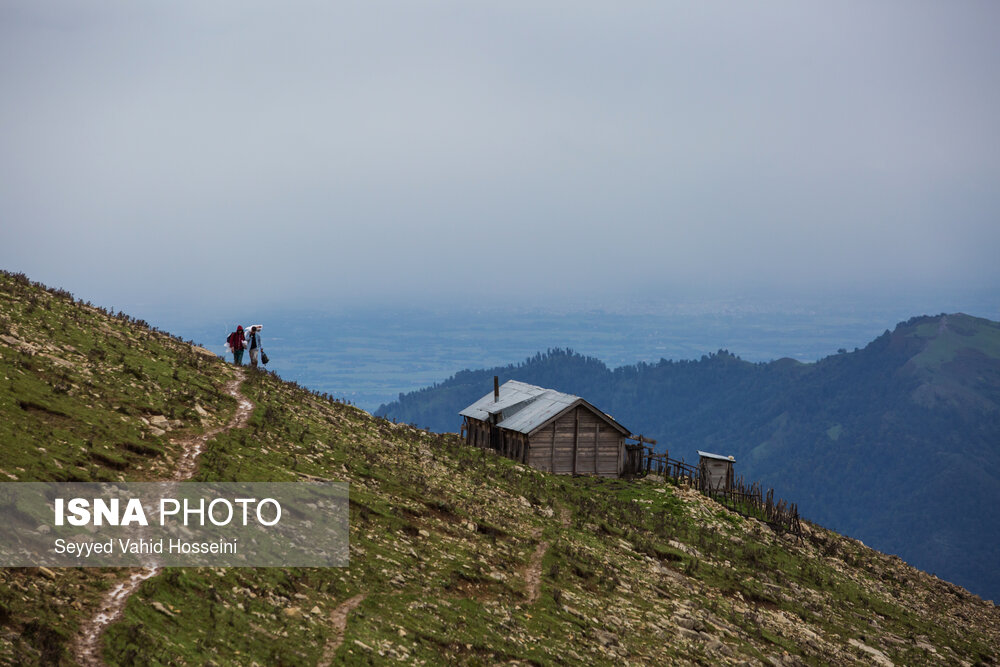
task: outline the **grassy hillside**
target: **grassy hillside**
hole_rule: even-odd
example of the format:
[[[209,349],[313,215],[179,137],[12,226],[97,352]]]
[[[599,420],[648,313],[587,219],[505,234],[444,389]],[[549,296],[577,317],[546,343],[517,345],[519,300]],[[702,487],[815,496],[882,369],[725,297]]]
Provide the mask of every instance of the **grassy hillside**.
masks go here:
[[[351,565],[346,568],[173,568],[143,583],[102,641],[107,664],[490,664],[509,661],[533,664],[931,664],[1000,660],[1000,611],[961,589],[814,525],[801,542],[727,511],[694,491],[655,480],[637,482],[551,476],[462,445],[453,435],[438,435],[381,419],[261,373],[249,373],[242,391],[256,405],[247,427],[225,431],[209,442],[195,478],[205,481],[327,479],[351,482]],[[0,276],[0,307],[7,332],[0,342],[2,424],[15,423],[0,441],[4,471],[18,479],[150,479],[168,476],[180,437],[228,420],[236,405],[222,390],[233,369],[190,346],[120,318],[113,318],[9,276]],[[82,620],[95,612],[97,599],[125,570],[0,569],[0,662],[7,664],[72,664],[71,640]],[[171,430],[158,435],[153,430],[157,415],[168,417]]]
[[[1000,491],[1000,324],[960,314],[913,318],[856,351],[839,353],[810,365],[787,359],[752,365],[725,351],[694,361],[647,363],[610,370],[598,361],[560,350],[537,356],[520,365],[480,371],[463,371],[438,386],[409,394],[377,412],[390,418],[442,430],[457,430],[459,410],[490,390],[493,375],[526,381],[585,396],[632,429],[665,443],[673,456],[692,459],[699,448],[736,456],[738,472],[776,488],[781,496],[798,502],[803,514],[988,596],[1000,599],[1000,576],[993,547],[1000,541],[1000,517],[991,509]]]

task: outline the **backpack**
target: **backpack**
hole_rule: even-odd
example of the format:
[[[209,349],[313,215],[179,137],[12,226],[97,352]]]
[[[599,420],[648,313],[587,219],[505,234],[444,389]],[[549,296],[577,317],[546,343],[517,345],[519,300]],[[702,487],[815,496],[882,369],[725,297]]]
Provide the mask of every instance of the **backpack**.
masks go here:
[[[227,344],[229,345],[230,349],[234,351],[238,349],[237,340],[238,336],[238,332],[233,331],[227,339]]]

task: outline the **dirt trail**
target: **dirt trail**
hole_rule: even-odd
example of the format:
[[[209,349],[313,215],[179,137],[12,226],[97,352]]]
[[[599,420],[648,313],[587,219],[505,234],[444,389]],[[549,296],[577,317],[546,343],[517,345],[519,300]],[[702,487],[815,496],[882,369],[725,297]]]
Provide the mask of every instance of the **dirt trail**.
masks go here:
[[[106,628],[121,617],[128,599],[138,588],[142,582],[159,573],[160,567],[150,567],[140,569],[132,568],[127,580],[118,583],[104,598],[97,614],[83,622],[71,646],[71,652],[78,663],[85,667],[103,667],[104,663],[101,657],[101,637]],[[203,434],[176,441],[181,447],[181,454],[169,481],[183,481],[192,477],[197,468],[197,460],[208,441],[224,431],[245,426],[255,405],[239,392],[246,373],[239,369],[237,377],[225,384],[225,391],[237,400],[237,409],[228,423],[208,430]]]
[[[241,370],[236,378],[226,384],[225,391],[237,400],[237,409],[230,421],[225,425],[211,429],[205,433],[178,442],[182,447],[182,453],[172,477],[172,481],[183,481],[193,476],[197,468],[197,459],[203,451],[207,442],[223,431],[245,427],[254,408],[254,404],[247,398],[240,393],[240,387],[245,377],[245,373]]]
[[[528,604],[536,603],[540,595],[542,561],[546,552],[549,547],[549,541],[542,541],[537,546],[530,559],[525,572],[526,591]],[[560,524],[564,527],[568,527],[570,520],[570,513],[565,507],[560,509]],[[533,535],[537,539],[541,534],[540,530]]]
[[[537,546],[531,557],[525,573],[525,577],[527,592],[527,602],[531,604],[535,603],[538,599],[540,595],[541,577],[541,566],[543,558],[549,546],[548,541],[542,541]]]
[[[323,655],[321,659],[317,664],[318,667],[328,667],[331,663],[337,651],[343,642],[346,628],[348,614],[358,606],[365,598],[366,594],[358,594],[339,605],[330,613],[330,622],[335,632],[335,636],[325,646]]]

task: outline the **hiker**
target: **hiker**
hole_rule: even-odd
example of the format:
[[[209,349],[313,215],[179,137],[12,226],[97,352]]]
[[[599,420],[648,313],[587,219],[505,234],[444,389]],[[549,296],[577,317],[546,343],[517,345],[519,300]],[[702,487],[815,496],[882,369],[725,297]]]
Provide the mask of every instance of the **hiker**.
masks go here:
[[[234,357],[234,365],[242,365],[243,352],[245,348],[243,325],[238,325],[236,330],[231,333],[227,339],[227,345],[232,352]]]
[[[251,327],[247,336],[247,346],[250,352],[250,364],[253,368],[257,368],[258,364],[258,358],[260,350],[262,346],[260,336],[260,325],[251,326]]]

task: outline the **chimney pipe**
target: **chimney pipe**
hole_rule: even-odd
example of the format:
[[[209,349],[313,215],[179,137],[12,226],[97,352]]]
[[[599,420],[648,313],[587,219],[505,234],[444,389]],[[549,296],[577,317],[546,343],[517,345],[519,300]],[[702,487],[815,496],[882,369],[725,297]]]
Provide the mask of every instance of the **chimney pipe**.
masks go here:
[[[499,377],[494,375],[494,402],[499,402]]]

